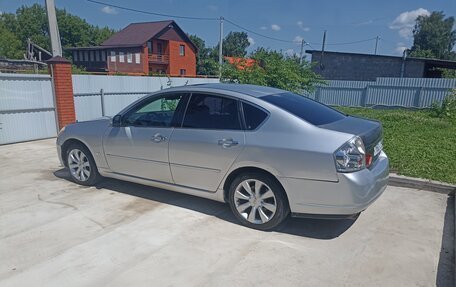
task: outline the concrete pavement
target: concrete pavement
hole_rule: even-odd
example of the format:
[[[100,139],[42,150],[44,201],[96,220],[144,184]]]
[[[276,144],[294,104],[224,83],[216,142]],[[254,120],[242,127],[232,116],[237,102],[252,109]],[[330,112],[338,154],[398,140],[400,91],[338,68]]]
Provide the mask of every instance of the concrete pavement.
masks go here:
[[[398,187],[388,187],[386,193],[356,220],[333,221],[300,219],[291,219],[282,230],[275,232],[262,232],[246,228],[238,224],[226,205],[190,196],[115,180],[107,180],[96,187],[82,187],[69,181],[67,172],[59,167],[53,139],[19,144],[0,146],[0,286],[436,286],[454,286],[454,203],[447,195]]]

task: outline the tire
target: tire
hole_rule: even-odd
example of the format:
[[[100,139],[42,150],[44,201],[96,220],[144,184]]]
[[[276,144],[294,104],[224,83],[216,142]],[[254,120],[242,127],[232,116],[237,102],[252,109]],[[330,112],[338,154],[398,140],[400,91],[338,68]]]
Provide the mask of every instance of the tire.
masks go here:
[[[233,181],[230,186],[229,195],[229,204],[236,218],[244,225],[248,227],[260,230],[271,230],[279,226],[288,216],[290,212],[289,204],[284,190],[278,181],[272,176],[257,172],[251,172],[238,175]]]
[[[90,186],[95,185],[101,178],[98,172],[97,167],[92,155],[88,149],[82,144],[78,143],[74,143],[69,146],[65,152],[67,165],[69,170],[70,176],[73,181],[81,185]]]

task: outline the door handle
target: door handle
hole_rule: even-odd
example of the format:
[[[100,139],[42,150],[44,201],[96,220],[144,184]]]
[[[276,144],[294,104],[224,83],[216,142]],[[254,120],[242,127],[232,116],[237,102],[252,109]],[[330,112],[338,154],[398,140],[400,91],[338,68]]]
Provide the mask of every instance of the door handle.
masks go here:
[[[225,139],[223,139],[218,141],[218,145],[220,145],[225,148],[226,148],[238,145],[238,142],[230,138],[228,139],[223,138]]]
[[[164,136],[163,136],[159,133],[156,134],[151,137],[151,140],[156,143],[159,143],[163,141],[165,141],[168,139]]]

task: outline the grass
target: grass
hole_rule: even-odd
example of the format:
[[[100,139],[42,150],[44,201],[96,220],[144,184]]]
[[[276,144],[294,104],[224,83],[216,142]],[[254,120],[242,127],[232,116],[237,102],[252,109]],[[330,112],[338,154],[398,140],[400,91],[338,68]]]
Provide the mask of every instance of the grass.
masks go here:
[[[389,157],[391,171],[403,175],[441,181],[456,184],[456,121],[432,117],[430,111],[415,111],[404,109],[396,109],[392,110],[378,109],[337,107],[339,110],[348,114],[378,120],[382,123],[384,131],[384,149]]]

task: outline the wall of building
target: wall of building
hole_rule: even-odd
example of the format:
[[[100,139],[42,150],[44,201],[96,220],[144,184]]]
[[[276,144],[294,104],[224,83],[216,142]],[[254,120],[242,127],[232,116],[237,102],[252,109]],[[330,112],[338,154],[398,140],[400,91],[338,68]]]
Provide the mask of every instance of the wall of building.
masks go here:
[[[331,80],[345,80],[374,81],[379,77],[401,77],[401,70],[403,61],[401,57],[354,54],[337,53],[325,52],[323,61],[324,69],[320,67],[321,52],[313,52],[312,57],[313,71],[323,76],[324,79]],[[407,59],[405,63],[404,77],[408,77],[415,78],[424,76],[424,62],[412,59]]]
[[[174,41],[170,40],[168,45],[170,53],[169,58],[170,63],[169,66],[169,74],[173,76],[180,76],[180,70],[183,69],[185,70],[185,76],[196,76],[196,52],[194,48],[189,43],[178,41]],[[184,45],[185,49],[185,55],[181,56],[179,53],[180,45]]]
[[[142,47],[137,47],[133,48],[123,48],[109,49],[107,53],[107,64],[109,73],[116,73],[143,74],[144,72],[143,64],[144,58],[140,56],[143,52]],[[112,61],[111,56],[111,51],[115,51],[115,61]],[[132,56],[130,64],[128,61],[128,53],[131,53]],[[120,53],[123,52],[123,62],[121,62],[121,58]],[[139,64],[136,57],[137,52],[139,55],[139,60],[140,58]]]

